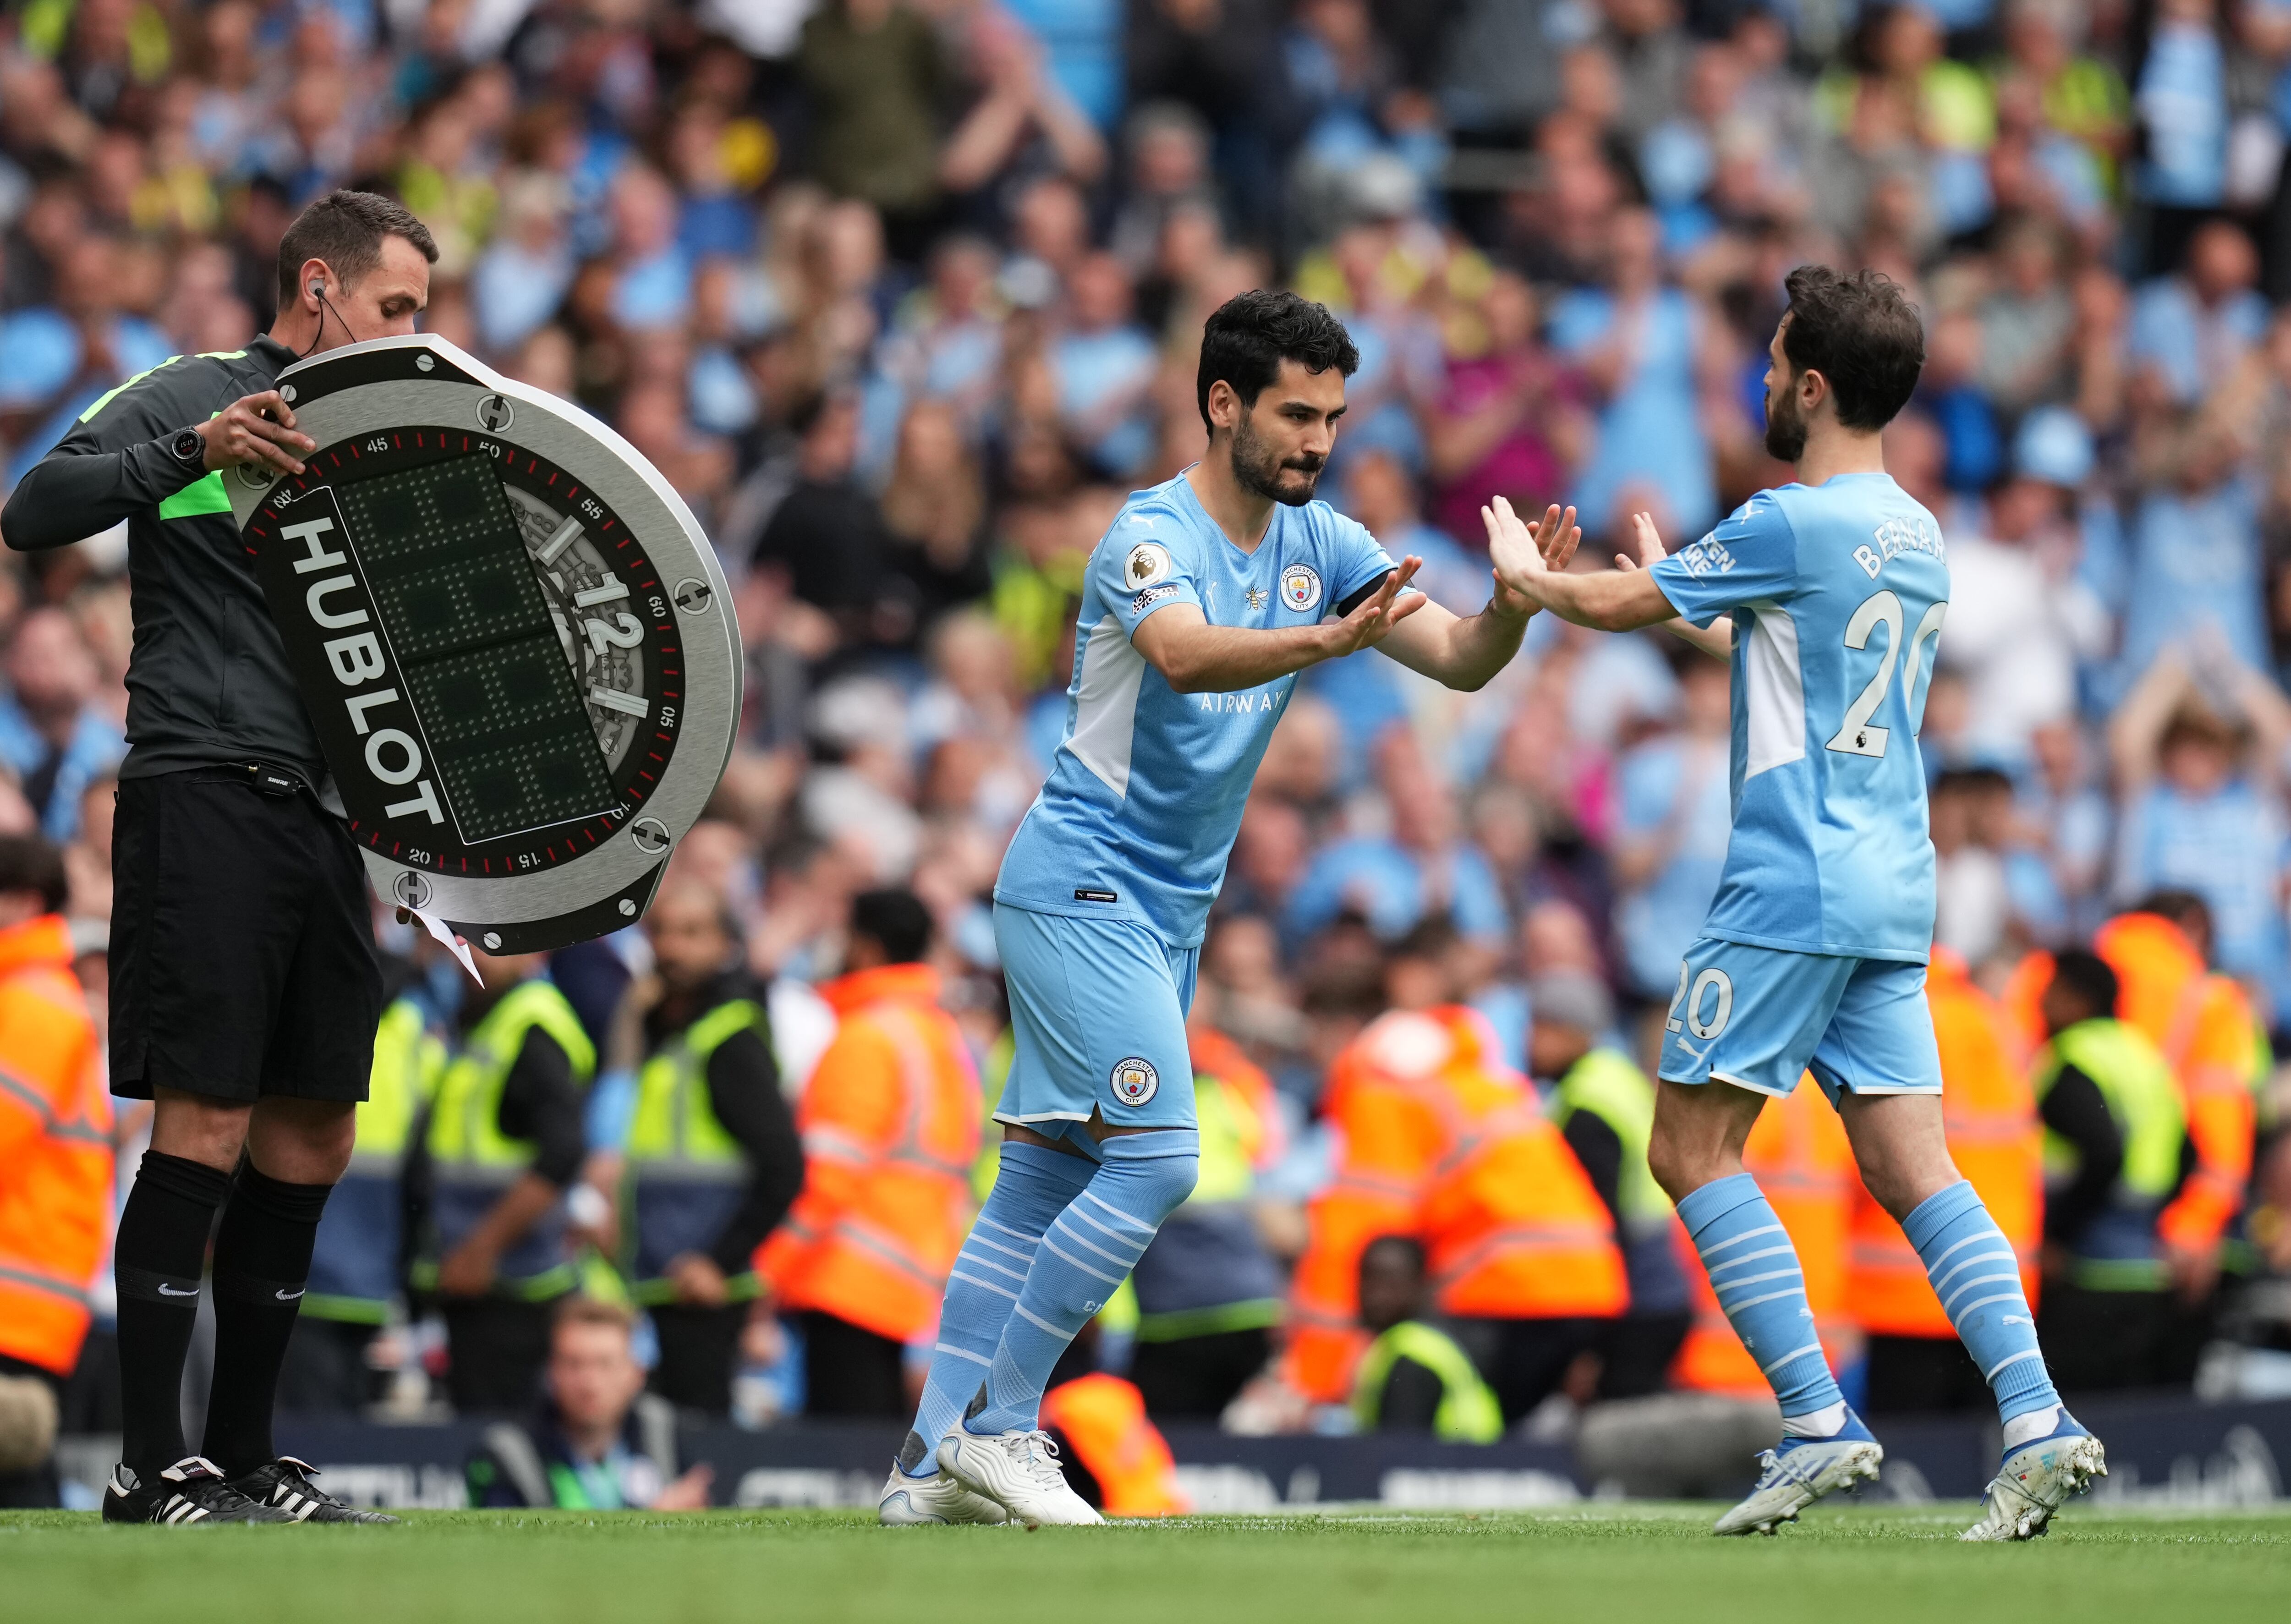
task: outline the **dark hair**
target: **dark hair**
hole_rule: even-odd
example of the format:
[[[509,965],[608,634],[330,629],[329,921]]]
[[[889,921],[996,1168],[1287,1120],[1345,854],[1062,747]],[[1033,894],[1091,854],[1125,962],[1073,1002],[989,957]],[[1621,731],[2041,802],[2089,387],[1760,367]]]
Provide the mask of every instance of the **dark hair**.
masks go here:
[[[301,294],[296,280],[301,266],[313,258],[326,261],[346,287],[356,284],[379,265],[384,239],[395,236],[410,242],[432,265],[438,260],[438,249],[430,230],[400,202],[369,191],[335,190],[306,206],[281,238],[277,257],[277,297],[282,309],[292,306]],[[328,290],[338,297],[343,288]]]
[[[933,920],[927,907],[912,892],[902,888],[887,888],[863,892],[853,899],[849,926],[852,935],[867,937],[880,945],[890,963],[920,961],[928,949],[934,932]]]
[[[2135,904],[2130,912],[2156,914],[2185,930],[2192,922],[2208,936],[2214,920],[2207,900],[2199,894],[2186,889],[2166,888],[2151,892]]]
[[[1308,1017],[1372,1019],[1386,1009],[1382,964],[1373,961],[1364,963],[1338,961],[1322,964],[1306,975],[1302,992],[1301,1009]]]
[[[60,912],[69,891],[62,855],[55,846],[37,835],[0,836],[0,893],[36,892],[41,896],[44,912]]]
[[[1932,793],[1934,797],[1960,794],[1970,795],[2001,791],[2009,793],[2013,788],[2010,777],[1998,768],[1985,766],[1949,768],[1938,775],[1933,785]]]
[[[1448,954],[1460,941],[1460,934],[1447,912],[1426,914],[1389,948],[1388,957],[1395,959],[1440,960]]]
[[[1342,325],[1325,307],[1290,292],[1258,289],[1237,294],[1218,309],[1205,323],[1197,377],[1197,402],[1205,427],[1210,423],[1208,402],[1212,383],[1224,380],[1249,408],[1277,376],[1282,360],[1295,360],[1317,375],[1333,367],[1346,378],[1359,366],[1359,353]]]
[[[1844,277],[1825,264],[1799,265],[1786,279],[1789,302],[1782,350],[1796,372],[1821,371],[1835,397],[1839,422],[1847,428],[1868,431],[1881,429],[1898,414],[1914,391],[1925,358],[1921,318],[1897,285],[1881,273],[1865,269]]]
[[[2054,967],[2054,985],[2065,990],[2098,1016],[2112,1016],[2116,1011],[2120,985],[2115,970],[2097,954],[2081,948],[2070,948],[2056,953]]]
[[[1374,1237],[1363,1247],[1360,1255],[1358,1267],[1364,1273],[1373,1255],[1381,1253],[1396,1254],[1404,1259],[1410,1272],[1420,1278],[1426,1274],[1428,1265],[1427,1249],[1418,1238],[1404,1234],[1390,1233]]]

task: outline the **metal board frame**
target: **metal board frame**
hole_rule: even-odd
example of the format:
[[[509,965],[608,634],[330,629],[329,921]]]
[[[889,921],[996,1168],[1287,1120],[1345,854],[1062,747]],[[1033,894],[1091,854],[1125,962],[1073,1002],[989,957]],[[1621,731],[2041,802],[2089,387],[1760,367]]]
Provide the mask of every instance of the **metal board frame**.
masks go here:
[[[681,719],[671,758],[641,811],[604,842],[553,867],[495,877],[448,874],[359,848],[377,893],[445,920],[470,938],[493,947],[505,937],[486,928],[510,925],[508,951],[531,950],[551,920],[583,921],[568,942],[603,933],[640,915],[671,848],[700,816],[728,763],[743,698],[743,647],[726,578],[704,530],[684,501],[641,454],[607,425],[544,392],[502,376],[442,338],[419,334],[375,340],[326,352],[283,371],[277,387],[295,413],[295,427],[324,448],[406,425],[463,426],[504,446],[524,448],[578,477],[636,535],[662,581],[704,583],[706,599],[695,607],[671,598],[684,659]],[[224,477],[235,521],[244,533],[257,511],[283,487],[314,488],[329,481],[245,463]]]

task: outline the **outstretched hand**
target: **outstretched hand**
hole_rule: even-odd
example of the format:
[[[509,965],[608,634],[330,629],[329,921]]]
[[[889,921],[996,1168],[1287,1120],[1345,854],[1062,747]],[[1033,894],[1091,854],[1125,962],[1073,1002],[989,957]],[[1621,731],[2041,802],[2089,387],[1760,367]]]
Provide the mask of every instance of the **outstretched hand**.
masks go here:
[[[1421,607],[1427,599],[1420,591],[1402,599],[1400,594],[1421,567],[1421,557],[1409,555],[1385,577],[1382,586],[1341,620],[1326,628],[1330,644],[1328,658],[1340,657],[1377,644],[1401,621]]]
[[[1548,576],[1564,571],[1582,540],[1576,509],[1551,504],[1540,522],[1531,526],[1519,517],[1507,499],[1500,494],[1481,511],[1488,534],[1491,561],[1499,587],[1539,607],[1547,602],[1542,587]]]
[[[1661,541],[1652,515],[1646,511],[1632,514],[1633,536],[1639,553],[1636,560],[1627,553],[1619,552],[1616,556],[1617,567],[1626,572],[1643,567],[1651,569],[1669,555]]]
[[[1642,511],[1631,515],[1633,539],[1638,553],[1636,560],[1626,551],[1615,554],[1618,569],[1625,573],[1649,570],[1668,556],[1652,514]],[[1674,618],[1664,623],[1664,628],[1712,657],[1724,660],[1731,656],[1732,643],[1732,623],[1724,620],[1709,628],[1697,628],[1683,618]]]

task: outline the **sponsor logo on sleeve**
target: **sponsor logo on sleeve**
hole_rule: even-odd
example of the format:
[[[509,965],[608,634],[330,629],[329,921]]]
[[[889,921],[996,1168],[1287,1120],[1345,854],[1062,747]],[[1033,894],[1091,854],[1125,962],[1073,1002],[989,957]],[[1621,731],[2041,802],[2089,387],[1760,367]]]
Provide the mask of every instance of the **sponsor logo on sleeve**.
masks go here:
[[[1146,542],[1133,545],[1127,554],[1124,568],[1124,585],[1133,589],[1149,587],[1165,580],[1171,571],[1171,559],[1168,550],[1157,543]]]
[[[1699,579],[1708,575],[1730,573],[1736,566],[1736,561],[1727,548],[1712,537],[1705,537],[1681,549],[1676,556],[1682,567],[1692,575]]]
[[[1129,601],[1133,614],[1142,614],[1154,604],[1176,595],[1178,590],[1175,583],[1166,583],[1137,592]]]
[[[1129,1105],[1142,1105],[1154,1098],[1158,1090],[1158,1072],[1147,1059],[1131,1056],[1117,1061],[1110,1075],[1110,1085],[1117,1099]]]
[[[1301,613],[1310,611],[1320,606],[1323,596],[1322,582],[1317,572],[1308,565],[1296,564],[1283,569],[1280,580],[1280,591],[1282,601],[1290,610]]]

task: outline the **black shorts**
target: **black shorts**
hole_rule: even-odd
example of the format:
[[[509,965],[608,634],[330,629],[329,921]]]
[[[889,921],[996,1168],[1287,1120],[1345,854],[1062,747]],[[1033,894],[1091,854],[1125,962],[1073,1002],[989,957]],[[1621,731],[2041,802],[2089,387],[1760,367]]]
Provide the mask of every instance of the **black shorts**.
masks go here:
[[[159,1086],[237,1102],[276,1096],[349,1102],[366,1099],[383,992],[363,868],[345,827],[305,790],[280,797],[258,791],[245,768],[215,766],[120,783],[113,843],[114,897],[109,961],[110,1091],[124,1097],[150,1098]]]

